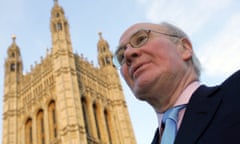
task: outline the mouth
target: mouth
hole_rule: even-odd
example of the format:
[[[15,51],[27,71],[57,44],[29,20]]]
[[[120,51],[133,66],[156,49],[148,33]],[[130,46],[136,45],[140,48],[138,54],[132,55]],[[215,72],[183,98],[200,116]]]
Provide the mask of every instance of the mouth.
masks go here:
[[[140,63],[136,65],[131,68],[130,69],[130,74],[133,79],[135,79],[137,77],[143,66],[147,64],[146,62],[144,63]]]

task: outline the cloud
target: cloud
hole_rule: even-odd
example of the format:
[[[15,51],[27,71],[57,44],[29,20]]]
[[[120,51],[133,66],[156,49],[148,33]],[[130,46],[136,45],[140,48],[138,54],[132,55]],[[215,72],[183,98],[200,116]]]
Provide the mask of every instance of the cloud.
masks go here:
[[[193,1],[185,0],[178,1],[180,0],[151,0],[147,1],[141,0],[137,1],[141,4],[146,5],[147,12],[146,13],[146,18],[151,21],[153,22],[168,21],[175,24],[179,26],[187,31],[187,33],[191,34],[197,31],[216,14],[220,10],[229,5],[232,1],[233,0],[210,0],[212,1],[206,0],[197,0]]]
[[[240,68],[240,60],[239,56],[240,48],[240,40],[239,42],[240,36],[240,32],[239,28],[240,22],[240,13],[235,13],[237,14],[232,15],[226,23],[223,29],[217,34],[214,37],[211,41],[203,46],[203,48],[200,52],[200,58],[202,62],[204,65],[204,72],[208,75],[228,75]]]
[[[178,1],[180,0],[137,0],[140,5],[145,5],[146,9],[146,17],[149,21],[156,22],[167,21],[177,25],[186,31],[190,35],[194,35],[194,38],[199,39],[201,45],[201,49],[196,49],[198,50],[197,54],[199,57],[203,66],[203,72],[207,75],[216,75],[220,76],[224,75],[228,75],[240,67],[240,60],[239,56],[240,46],[240,33],[239,29],[240,21],[240,13],[236,13],[232,11],[232,7],[236,1],[232,0],[197,0],[193,1],[185,0]]]

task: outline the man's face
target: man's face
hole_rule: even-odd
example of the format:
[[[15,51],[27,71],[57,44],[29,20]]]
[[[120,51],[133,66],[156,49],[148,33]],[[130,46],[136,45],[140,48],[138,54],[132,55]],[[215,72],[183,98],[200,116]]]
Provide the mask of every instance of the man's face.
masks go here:
[[[150,30],[165,32],[159,25],[147,24],[136,24],[125,31],[121,37],[119,42],[120,46],[123,45],[127,45],[124,55],[126,62],[122,66],[120,70],[124,78],[131,89],[137,98],[143,100],[151,101],[151,99],[155,99],[152,97],[159,95],[159,93],[163,94],[170,91],[174,88],[175,84],[180,80],[184,72],[183,72],[186,67],[185,59],[183,55],[183,50],[181,50],[181,44],[177,43],[173,43],[168,36],[153,32],[150,32],[149,37],[145,44],[138,48],[132,48],[130,44],[128,44],[132,36],[138,31],[143,29]]]

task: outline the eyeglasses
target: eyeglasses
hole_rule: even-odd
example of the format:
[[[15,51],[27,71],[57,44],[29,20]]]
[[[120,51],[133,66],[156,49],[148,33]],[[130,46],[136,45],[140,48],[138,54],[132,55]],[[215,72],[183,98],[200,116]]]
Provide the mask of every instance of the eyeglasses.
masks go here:
[[[170,34],[162,32],[151,30],[146,30],[142,29],[133,34],[130,38],[129,42],[126,44],[118,47],[118,48],[115,53],[113,57],[113,62],[116,67],[119,68],[126,62],[126,58],[125,58],[124,54],[127,48],[127,44],[128,44],[133,48],[139,48],[146,44],[148,41],[150,37],[150,33],[153,32],[168,36],[178,38],[180,38],[180,36],[172,34]]]

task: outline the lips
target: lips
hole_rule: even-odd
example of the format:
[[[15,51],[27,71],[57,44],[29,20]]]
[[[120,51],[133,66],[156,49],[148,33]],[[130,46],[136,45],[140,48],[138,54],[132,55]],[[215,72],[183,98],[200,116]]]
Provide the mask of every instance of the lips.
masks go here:
[[[143,63],[139,63],[139,64],[132,65],[132,67],[130,67],[129,72],[130,72],[130,76],[133,78],[136,78],[138,71],[139,73],[140,68],[143,68],[141,67],[148,63],[144,62]]]

